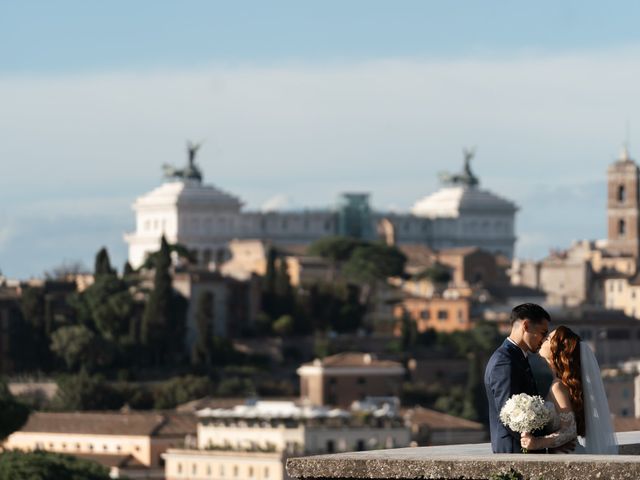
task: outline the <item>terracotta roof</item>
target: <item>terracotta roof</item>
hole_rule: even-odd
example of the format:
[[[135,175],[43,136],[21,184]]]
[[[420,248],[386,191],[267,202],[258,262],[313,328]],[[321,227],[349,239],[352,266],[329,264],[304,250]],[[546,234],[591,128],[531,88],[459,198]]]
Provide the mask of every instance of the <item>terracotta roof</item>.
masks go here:
[[[387,360],[378,360],[373,354],[356,352],[345,352],[326,357],[320,360],[318,359],[303,365],[320,365],[324,367],[401,367],[402,365],[398,362]]]
[[[425,425],[432,430],[472,430],[481,431],[485,429],[481,423],[453,416],[448,414],[418,406],[403,412],[403,416],[412,424]]]
[[[62,433],[77,434],[139,436],[183,436],[190,433],[195,433],[197,429],[197,419],[192,415],[176,413],[152,412],[134,412],[130,413],[110,412],[75,412],[69,413],[47,412],[34,412],[20,431],[25,432]]]
[[[425,268],[431,265],[436,261],[435,251],[423,244],[405,244],[403,245],[398,245],[398,249],[407,257],[407,266],[412,267],[419,266]]]
[[[146,469],[149,468],[131,455],[105,454],[100,454],[92,453],[94,454],[82,453],[72,453],[71,455],[84,460],[89,460],[109,468],[113,467],[131,469]]]

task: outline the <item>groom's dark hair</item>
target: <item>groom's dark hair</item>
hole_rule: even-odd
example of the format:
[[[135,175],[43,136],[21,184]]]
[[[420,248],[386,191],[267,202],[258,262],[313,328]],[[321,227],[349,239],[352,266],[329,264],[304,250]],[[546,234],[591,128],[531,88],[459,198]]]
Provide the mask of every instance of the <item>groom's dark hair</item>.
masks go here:
[[[510,319],[512,326],[517,321],[526,319],[535,324],[540,323],[545,320],[551,321],[549,313],[539,305],[531,303],[524,303],[513,308]]]

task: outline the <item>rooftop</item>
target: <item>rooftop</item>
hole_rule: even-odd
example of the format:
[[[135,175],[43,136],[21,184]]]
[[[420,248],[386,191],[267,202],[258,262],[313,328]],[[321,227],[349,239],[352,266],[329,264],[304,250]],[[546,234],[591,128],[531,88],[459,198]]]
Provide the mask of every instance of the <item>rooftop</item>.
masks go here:
[[[171,436],[182,436],[195,433],[197,420],[193,415],[176,413],[140,412],[123,413],[119,412],[73,412],[69,413],[49,412],[33,412],[20,431],[24,433],[49,433],[134,436],[148,436],[152,437]]]

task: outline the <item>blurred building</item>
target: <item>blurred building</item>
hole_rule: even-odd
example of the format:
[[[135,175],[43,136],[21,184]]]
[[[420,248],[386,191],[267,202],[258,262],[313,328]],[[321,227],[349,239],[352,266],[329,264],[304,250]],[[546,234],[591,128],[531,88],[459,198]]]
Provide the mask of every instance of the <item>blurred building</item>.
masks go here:
[[[334,207],[320,210],[286,211],[245,211],[239,198],[214,186],[203,184],[202,173],[194,162],[195,151],[190,147],[189,165],[183,169],[165,167],[166,181],[159,187],[137,199],[133,205],[136,217],[135,231],[124,236],[129,246],[129,263],[135,268],[139,267],[150,253],[158,250],[162,234],[171,243],[179,243],[189,248],[201,266],[215,268],[230,258],[228,243],[235,239],[267,240],[279,246],[308,245],[320,238],[332,235],[345,235],[369,240],[381,238],[388,242],[401,244],[425,244],[437,249],[474,246],[511,258],[516,240],[514,231],[516,206],[511,202],[481,188],[478,179],[470,169],[471,154],[466,154],[464,172],[443,178],[444,187],[434,193],[417,201],[409,213],[375,212],[370,206],[368,193],[345,193],[340,196]]]
[[[27,451],[42,450],[67,454],[96,461],[110,468],[112,477],[124,476],[131,478],[160,479],[164,478],[164,461],[161,455],[169,448],[182,446],[187,436],[196,434],[196,418],[189,414],[150,412],[77,412],[71,413],[33,412],[22,429],[10,435],[3,444],[3,448],[16,449]]]
[[[196,443],[189,449],[172,449],[164,453],[166,480],[202,478],[277,480],[286,479],[285,462],[289,456],[378,449],[408,446],[410,442],[410,432],[397,408],[397,399],[379,399],[362,402],[350,410],[330,409],[326,407],[298,405],[292,402],[259,401],[229,408],[205,409],[198,412],[199,421]]]
[[[311,283],[332,281],[337,273],[325,259],[308,255],[306,245],[290,245],[286,247],[276,246],[267,241],[247,239],[249,240],[233,240],[228,244],[230,258],[220,266],[219,271],[224,275],[243,280],[250,278],[252,274],[264,276],[267,268],[269,249],[273,247],[277,250],[279,261],[283,259],[287,262],[287,268],[291,284],[295,286]]]
[[[470,330],[474,324],[471,317],[471,307],[472,301],[470,297],[452,298],[434,297],[430,298],[406,296],[395,307],[394,316],[400,320],[396,324],[394,333],[397,337],[402,335],[403,319],[407,319],[413,322],[418,333],[423,333],[430,329],[448,333],[461,330]]]
[[[297,372],[300,377],[300,391],[301,399],[315,405],[349,406],[355,401],[362,400],[366,397],[399,396],[402,383],[405,373],[404,367],[398,362],[386,360],[380,360],[370,353],[363,353],[345,352],[313,361],[302,365],[298,368]]]
[[[486,429],[481,423],[457,417],[433,410],[421,407],[417,407],[405,410],[404,417],[410,425],[412,442],[417,446],[428,446],[481,443],[486,441],[487,437]]]
[[[225,337],[237,336],[245,329],[250,327],[260,308],[260,282],[256,276],[251,276],[246,280],[237,280],[214,271],[189,269],[184,271],[177,270],[174,274],[172,284],[174,288],[189,300],[187,315],[185,343],[190,346],[195,342],[198,335],[198,331],[196,317],[198,309],[202,304],[201,299],[202,295],[208,294],[211,301],[210,305],[211,331],[214,335]]]
[[[566,250],[556,250],[540,262],[515,260],[510,271],[512,283],[542,290],[547,293],[547,304],[553,306],[605,305],[609,308],[622,308],[629,314],[634,311],[640,313],[635,302],[640,244],[640,171],[625,147],[619,159],[609,166],[607,173],[607,239],[598,241],[577,241]]]

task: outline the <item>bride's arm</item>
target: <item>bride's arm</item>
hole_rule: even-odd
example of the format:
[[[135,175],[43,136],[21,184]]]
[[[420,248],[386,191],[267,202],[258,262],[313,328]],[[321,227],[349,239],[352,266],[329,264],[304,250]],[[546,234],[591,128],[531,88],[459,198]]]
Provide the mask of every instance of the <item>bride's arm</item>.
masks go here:
[[[577,438],[577,428],[575,416],[572,408],[568,391],[559,381],[551,386],[551,396],[560,419],[560,429],[546,436],[534,437],[530,434],[522,434],[521,443],[522,447],[532,450],[538,450],[546,448],[554,448],[565,444]]]

